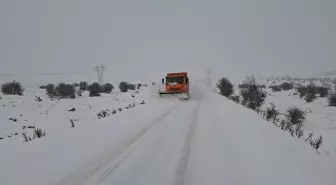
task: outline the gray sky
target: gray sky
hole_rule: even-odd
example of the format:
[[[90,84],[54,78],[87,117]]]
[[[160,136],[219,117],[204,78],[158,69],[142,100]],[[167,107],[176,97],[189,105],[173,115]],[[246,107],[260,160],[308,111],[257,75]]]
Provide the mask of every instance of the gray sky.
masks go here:
[[[0,0],[0,74],[18,73],[25,74],[19,77],[0,75],[1,80],[15,78],[29,81],[42,80],[85,79],[90,80],[95,78],[92,69],[95,64],[105,64],[108,69],[105,76],[108,80],[122,77],[130,79],[161,78],[165,72],[176,71],[188,71],[196,75],[203,72],[206,68],[211,68],[215,73],[232,78],[244,77],[251,73],[261,76],[291,74],[309,74],[320,70],[336,68],[336,0],[330,0],[180,0],[69,0]],[[69,72],[79,72],[82,74],[70,75],[24,75],[42,72],[48,73]],[[127,73],[133,66],[134,76]]]

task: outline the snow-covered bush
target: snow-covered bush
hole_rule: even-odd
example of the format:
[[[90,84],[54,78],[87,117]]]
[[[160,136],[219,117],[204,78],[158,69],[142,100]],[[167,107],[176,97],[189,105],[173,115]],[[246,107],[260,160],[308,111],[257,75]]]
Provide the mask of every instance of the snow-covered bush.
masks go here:
[[[288,121],[291,125],[296,125],[302,123],[304,123],[302,122],[306,119],[305,116],[305,112],[302,110],[294,106],[291,107],[286,110],[286,111],[285,115]]]
[[[43,130],[39,128],[35,128],[33,131],[33,135],[32,137],[28,136],[29,135],[25,132],[20,133],[22,134],[24,141],[25,142],[31,141],[38,138],[42,138],[42,137],[46,136],[46,132]]]
[[[322,144],[323,142],[323,137],[321,136],[319,137],[318,138],[314,140],[312,139],[310,140],[310,144],[314,149],[318,150]]]
[[[81,81],[79,84],[79,86],[80,90],[85,91],[88,89],[88,82],[84,81]]]
[[[75,120],[71,118],[70,120],[71,128],[74,128],[75,126],[74,121]]]
[[[32,139],[32,138],[28,136],[26,132],[22,132],[21,134],[22,134],[24,141],[25,142],[31,141]]]
[[[281,88],[281,89],[286,91],[290,90],[294,88],[293,84],[286,82],[282,83],[280,86],[279,84],[279,88]]]
[[[72,85],[74,88],[79,87],[79,84],[77,83],[73,83]]]
[[[137,89],[140,89],[142,86],[142,84],[140,83],[137,84]]]
[[[132,84],[127,84],[129,90],[136,90],[136,85]]]
[[[46,134],[46,132],[39,128],[35,128],[37,129],[34,129],[33,135],[34,133],[33,138],[41,138],[45,136]]]
[[[297,88],[297,92],[299,93],[300,97],[300,98],[305,97],[305,99],[307,102],[311,102],[315,100],[318,97],[315,95],[319,94],[320,97],[327,97],[330,93],[330,87],[320,86],[316,86],[313,84],[306,86],[301,86]]]
[[[336,93],[335,93],[331,95],[330,95],[328,99],[329,105],[330,106],[336,106]]]
[[[296,125],[294,132],[296,136],[300,139],[302,136],[303,138],[304,132],[303,128],[302,130],[303,125],[304,124],[300,123]]]
[[[50,96],[55,94],[55,88],[54,84],[49,84],[45,86],[46,91],[47,95],[49,95]]]
[[[236,95],[231,95],[230,98],[231,100],[239,104],[240,102],[240,96]]]
[[[301,98],[302,98],[308,94],[312,94],[309,96],[316,96],[316,95],[318,92],[318,87],[317,87],[313,84],[306,86],[301,86],[297,88],[297,92],[299,93],[300,97]]]
[[[103,110],[98,113],[97,114],[98,119],[104,118],[117,113],[118,112],[114,109],[111,111],[110,109],[106,109],[104,110]]]
[[[280,124],[280,128],[283,130],[285,130],[286,126],[287,126],[288,122],[287,120],[281,120]]]
[[[248,84],[239,84],[238,87],[240,89],[244,88],[248,88]]]
[[[317,92],[320,96],[321,97],[327,97],[328,96],[330,92],[330,88],[322,86],[321,87],[317,87],[316,92],[317,90]]]
[[[90,92],[89,96],[91,97],[96,96],[100,96],[100,92],[101,93],[103,92],[103,88],[99,85],[101,84],[95,82],[95,83],[92,84],[88,86],[88,91]]]
[[[314,93],[307,93],[305,96],[304,100],[308,103],[310,103],[317,99],[316,94]]]
[[[259,87],[256,81],[254,76],[247,78],[245,84],[247,84],[247,87],[240,90],[241,95],[243,99],[241,103],[245,106],[253,110],[257,109],[257,108],[261,107],[264,102],[266,97],[266,93]]]
[[[266,113],[266,119],[267,121],[274,120],[276,119],[279,114],[279,111],[275,109],[275,106],[272,102],[268,108],[267,106]]]
[[[271,88],[273,92],[280,92],[282,89],[278,86],[272,86],[268,87]]]
[[[103,92],[106,93],[111,93],[114,88],[114,86],[110,83],[105,83],[104,85],[103,83],[102,89],[103,87]]]
[[[22,96],[24,91],[23,87],[22,87],[21,83],[14,81],[13,82],[9,82],[2,85],[1,88],[2,93],[6,95],[17,95]]]
[[[220,79],[219,80],[219,81],[217,85],[217,87],[219,90],[219,94],[220,94],[226,97],[230,97],[234,92],[233,85],[227,78],[222,78]]]
[[[69,98],[74,99],[76,97],[75,93],[75,89],[72,84],[70,84],[60,83],[55,89],[56,96],[60,98]]]
[[[299,86],[301,87],[298,87],[296,91],[299,93],[300,99],[302,98],[307,94],[306,89],[304,86]]]
[[[120,82],[119,87],[120,91],[123,92],[127,92],[128,90],[128,83],[126,82]]]

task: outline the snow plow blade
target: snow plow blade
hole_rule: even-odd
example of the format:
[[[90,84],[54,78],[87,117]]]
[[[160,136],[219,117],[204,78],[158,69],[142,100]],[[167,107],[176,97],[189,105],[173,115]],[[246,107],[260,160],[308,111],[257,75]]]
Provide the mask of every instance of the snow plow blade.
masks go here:
[[[175,97],[181,100],[187,100],[189,99],[189,95],[187,93],[181,92],[159,92],[159,96],[163,98],[170,97]]]

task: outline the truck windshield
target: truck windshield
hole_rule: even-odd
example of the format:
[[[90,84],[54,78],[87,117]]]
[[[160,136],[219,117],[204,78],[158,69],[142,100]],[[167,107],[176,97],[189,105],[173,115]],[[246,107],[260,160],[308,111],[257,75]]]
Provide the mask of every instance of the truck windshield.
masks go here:
[[[184,77],[182,76],[176,76],[172,77],[166,77],[166,81],[167,85],[169,83],[174,83],[183,84],[184,82]]]

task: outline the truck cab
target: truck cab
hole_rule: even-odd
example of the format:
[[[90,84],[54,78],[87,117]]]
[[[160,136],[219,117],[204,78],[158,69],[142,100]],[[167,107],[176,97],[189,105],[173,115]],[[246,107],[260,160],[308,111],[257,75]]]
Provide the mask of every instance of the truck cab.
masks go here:
[[[166,77],[162,79],[162,83],[164,86],[164,92],[160,92],[160,94],[179,94],[186,98],[187,100],[189,97],[189,79],[187,73],[188,72],[180,72],[176,73],[167,73]]]

